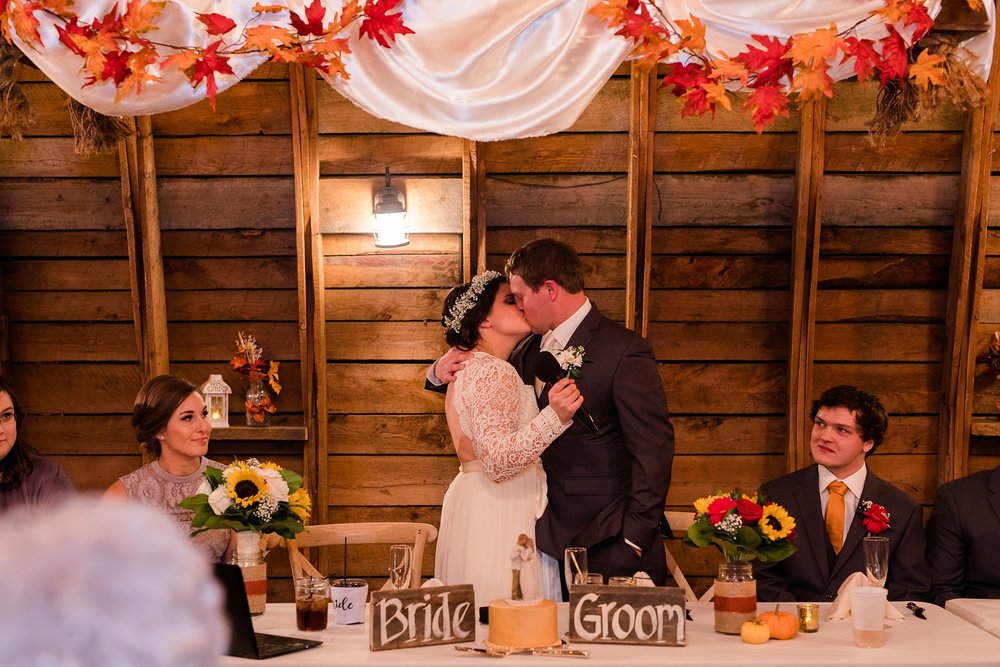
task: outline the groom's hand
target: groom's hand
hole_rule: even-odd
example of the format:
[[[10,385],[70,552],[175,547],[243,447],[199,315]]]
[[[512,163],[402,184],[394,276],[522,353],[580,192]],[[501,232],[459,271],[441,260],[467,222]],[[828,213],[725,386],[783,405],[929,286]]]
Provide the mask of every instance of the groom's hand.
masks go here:
[[[455,375],[458,371],[463,369],[466,361],[472,357],[472,352],[462,350],[456,347],[452,347],[440,358],[434,363],[433,372],[439,381],[438,384],[447,384],[455,381]]]

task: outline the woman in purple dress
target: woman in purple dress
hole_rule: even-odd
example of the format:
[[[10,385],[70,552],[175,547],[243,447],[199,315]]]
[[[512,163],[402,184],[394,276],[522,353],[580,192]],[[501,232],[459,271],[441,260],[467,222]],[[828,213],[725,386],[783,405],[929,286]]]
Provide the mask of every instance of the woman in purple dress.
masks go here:
[[[24,441],[23,433],[19,435],[19,428],[23,431],[24,416],[12,387],[6,379],[0,377],[0,512],[22,505],[46,505],[74,491],[73,484],[63,470],[52,461],[39,455]]]

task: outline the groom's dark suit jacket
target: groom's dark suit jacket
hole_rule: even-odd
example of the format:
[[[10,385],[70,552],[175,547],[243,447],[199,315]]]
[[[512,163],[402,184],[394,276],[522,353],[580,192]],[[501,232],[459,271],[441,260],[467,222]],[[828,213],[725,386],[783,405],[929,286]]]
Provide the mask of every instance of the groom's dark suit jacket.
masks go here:
[[[840,555],[835,555],[826,532],[818,486],[818,466],[813,465],[766,483],[760,487],[770,500],[783,506],[795,520],[795,544],[798,551],[786,560],[773,565],[762,565],[758,572],[758,600],[763,601],[825,601],[834,599],[843,581],[854,572],[865,572],[862,539],[867,533],[862,525],[860,514],[855,514]],[[884,506],[890,514],[890,529],[882,533],[891,540],[887,585],[889,600],[926,600],[929,594],[930,580],[924,553],[925,546],[921,507],[913,498],[875,475],[869,466],[861,498]]]
[[[670,481],[674,444],[674,434],[653,352],[645,338],[605,317],[593,306],[566,345],[585,348],[585,360],[577,383],[599,430],[593,434],[577,421],[541,454],[548,481],[548,507],[536,526],[536,541],[541,551],[561,560],[566,546],[588,547],[589,570],[606,576],[631,575],[640,569],[648,573],[659,586],[665,584],[666,574],[663,546],[658,527]],[[535,334],[519,347],[510,360],[529,384],[534,382],[533,365],[539,351],[541,337]],[[622,540],[626,538],[643,549],[642,559]],[[547,405],[547,392],[539,400],[540,407]]]
[[[932,601],[943,606],[947,600],[954,598],[1000,598],[1000,565],[997,558],[997,550],[1000,545],[1000,466],[991,470],[978,472],[946,484],[939,488],[936,502],[927,527],[927,556],[932,575]]]

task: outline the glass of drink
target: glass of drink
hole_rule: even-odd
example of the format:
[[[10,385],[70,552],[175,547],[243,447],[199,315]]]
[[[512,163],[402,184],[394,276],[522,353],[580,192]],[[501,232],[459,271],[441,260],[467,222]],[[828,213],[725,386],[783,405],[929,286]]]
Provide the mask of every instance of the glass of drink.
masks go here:
[[[608,579],[608,586],[625,587],[632,587],[636,586],[636,581],[634,577],[630,576],[613,576]]]
[[[390,559],[389,576],[391,584],[396,590],[404,589],[409,586],[411,575],[412,551],[411,545],[405,544],[393,544],[390,548]]]
[[[856,646],[863,648],[880,648],[884,641],[883,631],[887,589],[863,586],[856,586],[850,589],[851,613]]]
[[[889,558],[889,538],[877,536],[863,537],[863,546],[865,561],[865,571],[871,587],[884,587],[887,577]]]
[[[295,579],[295,596],[297,629],[301,631],[321,631],[327,629],[330,597],[330,591],[327,579],[320,577],[303,577]]]
[[[588,585],[603,585],[604,581],[603,576],[599,573],[590,573],[588,572],[585,583]]]
[[[564,558],[564,571],[567,588],[571,589],[574,585],[587,583],[588,567],[587,552],[585,547],[569,547],[565,549]]]

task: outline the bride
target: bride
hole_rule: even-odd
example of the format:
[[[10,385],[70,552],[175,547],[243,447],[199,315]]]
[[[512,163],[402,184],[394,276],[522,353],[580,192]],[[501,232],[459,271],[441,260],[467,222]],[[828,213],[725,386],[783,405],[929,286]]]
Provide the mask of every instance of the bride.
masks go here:
[[[487,270],[466,283],[453,288],[446,298],[442,317],[448,344],[474,353],[446,390],[446,418],[461,466],[444,498],[435,562],[435,576],[446,585],[470,583],[474,586],[477,607],[511,595],[511,551],[522,533],[534,540],[536,522],[546,505],[545,477],[538,455],[569,426],[583,399],[573,380],[563,379],[553,385],[548,394],[549,405],[539,412],[534,388],[524,384],[515,369],[506,360],[530,330],[502,274]],[[525,570],[537,573],[535,584],[524,589],[542,591],[545,597],[559,599],[559,575],[554,566],[549,573],[537,567]]]

